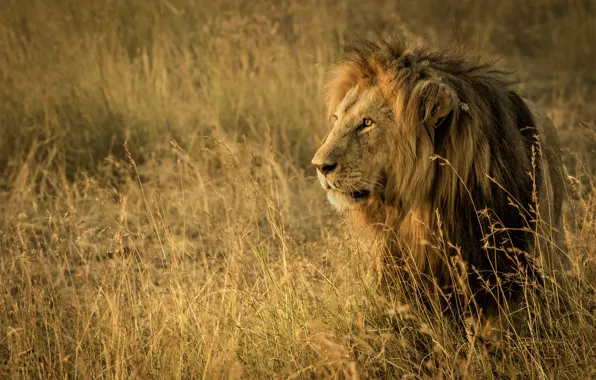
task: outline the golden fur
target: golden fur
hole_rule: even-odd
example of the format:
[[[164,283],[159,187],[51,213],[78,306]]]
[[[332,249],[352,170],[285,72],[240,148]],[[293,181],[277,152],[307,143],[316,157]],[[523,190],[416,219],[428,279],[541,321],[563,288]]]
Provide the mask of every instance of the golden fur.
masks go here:
[[[522,292],[522,280],[529,279],[539,282],[542,269],[556,267],[553,253],[560,243],[559,229],[563,189],[557,134],[549,119],[530,102],[521,98],[510,88],[510,84],[492,63],[484,63],[454,45],[436,52],[425,47],[409,48],[399,41],[371,40],[355,44],[335,68],[327,87],[327,107],[334,126],[313,158],[321,184],[333,205],[352,220],[362,221],[369,227],[378,248],[382,286],[391,291],[397,286],[413,294],[449,299],[448,308],[456,307],[458,315],[464,310],[492,312],[503,309],[503,300],[517,300]]]

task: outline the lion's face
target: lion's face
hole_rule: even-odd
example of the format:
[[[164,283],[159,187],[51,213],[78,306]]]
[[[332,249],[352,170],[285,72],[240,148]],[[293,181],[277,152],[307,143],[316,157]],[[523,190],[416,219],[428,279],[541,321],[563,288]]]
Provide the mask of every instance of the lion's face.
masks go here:
[[[390,143],[393,139],[391,134],[395,124],[391,116],[391,112],[379,89],[373,88],[360,89],[356,86],[348,92],[333,114],[333,127],[321,146],[314,156],[312,162],[317,168],[317,174],[321,185],[327,192],[328,198],[332,205],[340,211],[356,208],[373,197],[381,197],[386,170],[392,154],[392,147]]]

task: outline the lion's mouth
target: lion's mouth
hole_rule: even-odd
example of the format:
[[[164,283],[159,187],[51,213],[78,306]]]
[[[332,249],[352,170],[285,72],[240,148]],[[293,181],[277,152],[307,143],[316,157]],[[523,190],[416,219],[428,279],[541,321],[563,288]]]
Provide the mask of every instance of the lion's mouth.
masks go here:
[[[350,197],[356,200],[362,200],[367,199],[370,195],[370,191],[368,190],[359,190],[361,191],[357,191],[349,193],[348,194]]]
[[[328,188],[327,197],[331,204],[333,206],[339,211],[344,211],[355,207],[366,202],[370,198],[372,194],[370,190],[362,190],[350,192],[343,192],[332,188]]]

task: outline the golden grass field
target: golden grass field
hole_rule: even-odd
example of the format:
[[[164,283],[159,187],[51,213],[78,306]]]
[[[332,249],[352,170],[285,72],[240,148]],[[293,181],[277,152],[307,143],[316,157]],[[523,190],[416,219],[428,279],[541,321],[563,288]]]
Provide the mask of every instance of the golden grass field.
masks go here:
[[[371,4],[354,0],[259,1],[241,0],[108,0],[101,2],[77,0],[3,0],[0,17],[0,377],[33,379],[322,378],[455,378],[596,379],[596,194],[591,190],[596,180],[596,3],[589,0],[476,1],[392,0]],[[560,132],[570,179],[565,228],[573,268],[564,280],[549,283],[554,291],[532,298],[528,335],[512,335],[495,348],[458,331],[441,315],[412,303],[394,304],[374,291],[368,268],[371,258],[327,203],[309,161],[329,126],[325,119],[323,89],[330,65],[351,37],[398,32],[440,43],[457,36],[472,49],[502,58],[500,67],[513,70],[517,90],[546,109]]]

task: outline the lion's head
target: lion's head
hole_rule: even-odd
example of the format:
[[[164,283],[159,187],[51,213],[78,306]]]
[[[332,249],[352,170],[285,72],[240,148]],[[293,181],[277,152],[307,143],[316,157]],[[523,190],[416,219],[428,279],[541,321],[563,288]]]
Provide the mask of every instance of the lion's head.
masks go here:
[[[384,192],[384,181],[394,155],[392,141],[397,130],[389,105],[377,87],[361,87],[355,86],[347,92],[344,98],[333,112],[333,128],[311,162],[316,165],[319,179],[322,186],[327,191],[329,201],[338,209],[342,211],[367,201],[371,197],[382,197]]]
[[[429,198],[435,178],[434,166],[431,156],[437,153],[437,144],[441,143],[448,149],[452,139],[438,141],[458,118],[463,105],[458,98],[457,89],[451,86],[444,72],[423,57],[406,54],[404,46],[379,42],[365,42],[356,47],[335,70],[332,78],[327,87],[327,105],[332,128],[312,160],[323,188],[328,191],[328,199],[340,211],[360,208],[375,200],[398,206],[403,213]],[[456,161],[458,165],[468,174],[470,168],[463,162]],[[463,129],[460,138],[468,138],[469,131]],[[486,152],[476,152],[486,157]],[[455,186],[455,182],[446,185]]]

